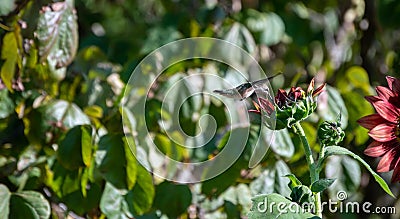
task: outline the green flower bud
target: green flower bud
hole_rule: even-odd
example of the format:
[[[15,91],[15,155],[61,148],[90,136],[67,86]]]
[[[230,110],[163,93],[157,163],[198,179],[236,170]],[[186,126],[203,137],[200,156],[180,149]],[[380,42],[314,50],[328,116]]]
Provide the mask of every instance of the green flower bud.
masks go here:
[[[326,145],[327,146],[332,145],[336,145],[342,141],[343,141],[344,137],[345,137],[345,133],[340,126],[340,122],[330,122],[325,121],[319,126],[317,134],[318,138],[322,145]],[[340,117],[339,120],[340,121]]]

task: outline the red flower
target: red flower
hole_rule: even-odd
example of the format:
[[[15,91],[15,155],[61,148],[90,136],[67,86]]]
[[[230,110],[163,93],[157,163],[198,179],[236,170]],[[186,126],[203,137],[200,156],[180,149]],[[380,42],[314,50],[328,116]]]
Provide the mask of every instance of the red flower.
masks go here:
[[[364,152],[367,155],[373,157],[382,157],[378,165],[377,170],[379,172],[386,172],[394,170],[391,181],[394,182],[400,182],[400,105],[400,80],[389,76],[387,76],[388,87],[376,86],[377,96],[369,96],[365,98],[373,105],[377,112],[378,113],[366,116],[358,120],[358,123],[369,130],[369,136],[374,140],[367,148]]]

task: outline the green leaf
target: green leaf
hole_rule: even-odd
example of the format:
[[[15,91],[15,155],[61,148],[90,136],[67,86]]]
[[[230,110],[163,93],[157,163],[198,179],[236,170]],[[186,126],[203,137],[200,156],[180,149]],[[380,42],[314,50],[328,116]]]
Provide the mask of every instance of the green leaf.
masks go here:
[[[155,194],[155,191],[151,174],[141,165],[137,165],[137,178],[136,183],[133,189],[129,191],[127,195],[126,194],[125,199],[129,204],[129,208],[133,213],[137,215],[141,215],[148,211],[151,208]]]
[[[66,195],[66,196],[62,197],[62,202],[66,204],[67,207],[68,205],[68,209],[79,215],[83,215],[87,212],[89,212],[94,209],[97,209],[100,203],[100,201],[102,193],[102,189],[98,184],[94,183],[89,185],[88,190],[85,185],[85,191],[87,189],[87,192],[86,196],[85,197],[81,191],[76,191]]]
[[[247,27],[253,32],[259,33],[259,39],[260,43],[270,46],[279,43],[283,37],[285,32],[285,25],[283,21],[280,16],[272,12],[268,13],[262,13],[255,10],[248,10],[247,13],[248,17],[246,21]]]
[[[336,179],[320,179],[316,181],[317,182],[312,183],[311,187],[311,191],[317,193],[321,192],[328,188],[328,187],[332,185],[335,180]]]
[[[284,176],[287,177],[291,180],[290,181],[288,185],[291,190],[293,190],[294,187],[302,185],[302,183],[297,178],[294,174],[288,174]]]
[[[62,100],[54,100],[48,104],[44,106],[43,106],[45,110],[44,113],[46,115],[46,119],[55,122],[53,123],[60,122],[68,129],[74,127],[78,125],[83,125],[90,124],[90,120],[89,119],[76,104],[67,102],[68,101]]]
[[[211,195],[217,196],[224,192],[225,191],[232,185],[233,185],[240,176],[240,172],[242,168],[238,162],[234,164],[221,174],[211,179],[206,181],[201,184],[201,189],[202,193],[208,196],[213,196]]]
[[[80,126],[81,130],[81,145],[82,159],[85,166],[89,166],[91,164],[92,156],[92,144],[91,131],[92,131],[90,126]]]
[[[97,118],[102,118],[103,116],[103,110],[100,106],[94,105],[90,106],[89,106],[85,108],[84,109],[84,113],[90,117]]]
[[[160,47],[161,46],[181,38],[181,34],[175,27],[169,26],[155,26],[148,30],[148,33],[140,52],[144,54],[148,53]]]
[[[125,137],[124,139],[123,137],[124,143],[124,147],[126,163],[126,176],[127,188],[131,190],[134,186],[136,182],[137,176],[137,166],[138,164],[134,154],[136,154],[136,147],[134,139],[131,137]]]
[[[353,194],[357,194],[361,183],[361,168],[359,162],[350,157],[346,155],[339,156],[335,155],[329,157],[326,162],[325,169],[325,176],[328,178],[336,178],[335,182],[328,188],[329,193],[329,197],[336,200],[338,192],[344,191],[350,196]]]
[[[307,203],[314,203],[315,200],[312,192],[307,186],[301,185],[293,188],[291,193],[290,195],[290,199],[291,197],[292,201],[300,204]]]
[[[14,10],[16,6],[15,4],[15,0],[4,0],[0,2],[0,16],[5,16],[9,14],[10,12]]]
[[[250,188],[253,194],[270,194],[276,192],[285,196],[289,196],[290,192],[291,192],[288,186],[287,186],[290,180],[287,178],[285,176],[291,173],[290,170],[284,161],[280,160],[274,164],[268,165],[258,178],[254,180],[250,183]]]
[[[49,180],[49,185],[52,189],[57,195],[58,197],[62,197],[70,193],[82,190],[80,180],[80,175],[79,170],[69,170],[63,167],[59,162],[55,162],[55,163],[52,168],[54,176],[53,175],[53,180]]]
[[[23,191],[21,192],[13,193],[10,200],[10,218],[27,218],[42,219],[46,219],[50,217],[50,206],[49,202],[45,199],[43,195],[37,192],[33,191]]]
[[[255,51],[256,45],[256,44],[252,35],[246,27],[239,23],[234,23],[224,37],[224,40],[228,41],[247,51],[247,52],[251,54]],[[229,47],[227,47],[225,52],[227,60],[229,60],[233,62],[239,62],[243,60],[244,59],[243,54],[235,52]]]
[[[291,219],[315,219],[320,218],[302,209],[300,205],[292,202],[283,196],[278,194],[275,193],[266,195],[265,194],[256,196],[252,199],[253,203],[252,207],[250,211],[247,215],[249,219],[262,219],[268,218]],[[298,212],[291,212],[290,209],[298,209]]]
[[[294,145],[290,136],[288,129],[283,129],[281,130],[276,130],[272,132],[268,131],[264,133],[264,138],[266,142],[271,141],[271,145],[270,146],[273,151],[277,154],[281,156],[289,158],[293,156],[295,149]]]
[[[92,155],[91,132],[90,126],[76,126],[69,130],[66,135],[62,140],[57,151],[57,158],[61,165],[70,170],[78,169],[80,167],[85,166],[89,166],[91,161]]]
[[[104,178],[104,179],[113,184],[116,188],[121,189],[127,189],[126,168],[126,162],[125,155],[124,143],[122,139],[123,136],[119,134],[109,134],[102,137],[99,142],[99,147],[96,153],[98,167]]]
[[[100,208],[103,213],[109,218],[133,218],[134,215],[141,215],[150,209],[153,201],[154,195],[154,188],[151,175],[148,171],[141,166],[138,166],[138,170],[137,181],[133,189],[128,192],[125,190],[120,190],[113,186],[111,183],[107,182],[100,203]]]
[[[178,145],[172,140],[168,137],[162,134],[157,134],[154,139],[154,143],[160,151],[170,158],[177,161],[181,161],[183,159],[186,152],[185,148],[179,145]],[[175,137],[177,136],[172,136]]]
[[[1,184],[0,185],[0,218],[8,218],[9,214],[9,207],[11,194],[7,187],[5,185]]]
[[[38,20],[37,33],[37,38],[39,42],[39,54],[42,62],[47,60],[49,64],[56,68],[66,67],[70,63],[71,63],[76,53],[78,45],[78,31],[77,18],[75,10],[73,7],[73,1],[67,1],[63,2],[57,2],[43,8]]]
[[[325,148],[325,154],[324,158],[319,161],[318,164],[317,168],[321,168],[322,166],[323,161],[329,156],[334,155],[348,155],[352,157],[358,161],[365,166],[368,171],[372,174],[375,179],[376,182],[380,185],[383,190],[391,196],[394,197],[394,196],[386,182],[376,173],[372,169],[369,165],[369,164],[365,162],[362,158],[345,148],[338,146],[330,146]]]
[[[176,218],[185,212],[190,205],[192,201],[192,193],[187,185],[177,185],[170,182],[165,181],[156,187],[156,193],[154,201],[154,206],[170,218]]]
[[[121,191],[114,187],[111,183],[107,182],[104,189],[100,203],[100,208],[102,212],[103,213],[110,219],[125,219],[132,218],[133,216],[131,212],[129,211],[128,207],[128,203],[125,201],[124,196],[126,192],[125,193]]]
[[[240,212],[239,210],[240,206],[238,206],[229,201],[225,201],[224,204],[224,211],[226,212],[227,216],[227,218],[234,219],[240,219]]]
[[[12,112],[13,114],[14,109],[14,105],[13,101],[8,95],[8,91],[5,89],[1,90],[0,91],[0,119],[2,119],[7,118]]]
[[[6,61],[2,64],[0,76],[3,82],[8,89],[8,90],[12,91],[12,85],[18,58],[18,49],[17,40],[14,32],[9,32],[4,36],[3,41],[3,45],[1,53],[1,58]]]

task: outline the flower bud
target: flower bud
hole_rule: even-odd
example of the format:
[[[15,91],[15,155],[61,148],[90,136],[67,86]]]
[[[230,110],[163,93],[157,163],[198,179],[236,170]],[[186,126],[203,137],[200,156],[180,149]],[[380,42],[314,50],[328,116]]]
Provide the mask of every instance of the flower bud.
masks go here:
[[[322,145],[328,145],[326,146],[332,145],[336,145],[342,141],[344,140],[345,134],[341,127],[340,126],[340,122],[330,122],[324,121],[319,127],[317,132],[318,138]]]
[[[313,78],[307,90],[307,94],[301,87],[292,87],[288,93],[283,89],[279,89],[277,94],[275,98],[276,108],[276,116],[277,120],[276,129],[282,129],[286,127],[290,127],[296,123],[305,119],[314,112],[317,106],[317,96],[321,93],[323,88],[326,85],[324,84],[320,86],[314,91],[314,80]]]

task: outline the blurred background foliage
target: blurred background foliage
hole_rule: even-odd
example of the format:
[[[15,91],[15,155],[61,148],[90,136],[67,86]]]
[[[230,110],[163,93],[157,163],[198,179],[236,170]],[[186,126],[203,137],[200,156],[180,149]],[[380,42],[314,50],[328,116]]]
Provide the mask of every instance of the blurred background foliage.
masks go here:
[[[229,41],[241,47],[254,56],[267,74],[284,73],[271,80],[274,89],[307,84],[314,76],[318,84],[326,81],[329,85],[320,98],[317,112],[304,123],[306,134],[317,151],[316,128],[322,120],[334,120],[340,111],[346,135],[343,146],[365,158],[372,166],[376,166],[378,160],[365,157],[362,152],[369,143],[367,132],[356,123],[357,118],[375,112],[363,96],[374,94],[373,85],[386,84],[384,75],[399,76],[400,40],[400,2],[393,0],[286,1],[236,0],[149,0],[145,1],[111,0],[64,1],[38,0],[2,0],[0,4],[1,69],[0,100],[0,218],[72,218],[243,218],[250,209],[252,195],[275,192],[289,196],[285,174],[294,173],[304,182],[309,182],[307,167],[299,141],[289,130],[279,131],[267,155],[257,167],[249,170],[248,165],[252,149],[256,143],[259,127],[256,123],[252,126],[248,142],[238,161],[220,176],[199,184],[182,185],[162,180],[150,174],[132,155],[132,151],[146,157],[148,168],[169,168],[155,164],[143,145],[133,136],[123,136],[123,128],[133,124],[122,124],[120,104],[129,76],[141,60],[153,50],[169,42],[190,37],[213,37]],[[187,150],[170,140],[158,125],[160,121],[168,121],[168,114],[161,114],[163,92],[169,89],[173,81],[196,72],[213,72],[235,83],[240,82],[225,65],[207,60],[189,60],[168,68],[148,95],[146,121],[157,145],[168,156],[184,161],[205,161],[223,150],[228,135],[236,130],[227,131],[229,116],[220,101],[203,97],[188,99],[182,107],[179,120],[185,132],[190,135],[198,133],[198,117],[207,113],[213,115],[217,124],[217,134],[203,149]],[[323,196],[323,200],[336,199],[336,191],[346,191],[351,201],[370,201],[376,206],[396,206],[400,210],[400,202],[386,195],[358,163],[345,157],[332,157],[326,165],[325,177],[338,179]],[[333,213],[326,212],[326,218],[399,218],[399,215],[376,215]],[[399,195],[399,185],[390,185],[395,194]],[[388,181],[391,175],[386,173],[382,177]],[[123,112],[135,118],[134,112]]]

